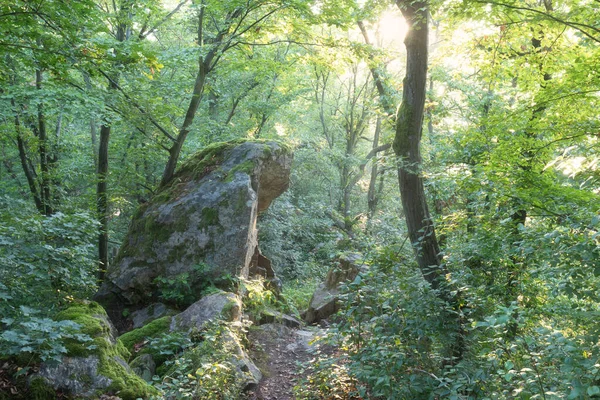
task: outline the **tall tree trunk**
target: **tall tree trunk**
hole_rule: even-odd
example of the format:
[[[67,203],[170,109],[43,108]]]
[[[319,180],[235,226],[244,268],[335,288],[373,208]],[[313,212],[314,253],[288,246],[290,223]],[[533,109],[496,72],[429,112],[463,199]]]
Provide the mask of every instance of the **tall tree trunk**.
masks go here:
[[[176,139],[169,151],[169,157],[163,173],[160,185],[163,186],[167,184],[172,177],[175,171],[181,150],[186,139],[203,95],[206,79],[210,69],[210,65],[215,54],[216,49],[214,48],[206,57],[200,56],[198,60],[198,70],[190,102],[183,122]],[[203,46],[203,35],[204,7],[201,1],[198,17],[198,36],[197,40],[199,48]],[[224,33],[219,33],[220,41]]]
[[[399,186],[410,240],[413,245],[419,267],[424,277],[431,285],[433,289],[440,289],[446,273],[441,261],[439,246],[425,196],[422,178],[420,174],[421,163],[420,144],[421,139],[426,88],[428,53],[428,39],[427,2],[400,0],[396,2],[410,28],[405,39],[407,54],[406,74],[404,80],[402,102],[397,115],[395,137],[393,147],[398,159]]]
[[[108,268],[109,259],[108,250],[108,227],[109,213],[107,188],[108,168],[108,149],[111,130],[111,122],[105,120],[100,129],[100,138],[98,156],[97,179],[97,211],[98,219],[100,224],[98,240],[98,281],[103,281],[106,269]]]
[[[163,186],[167,184],[172,177],[175,171],[181,150],[189,132],[202,97],[207,73],[204,62],[200,59],[199,68],[196,78],[191,100],[187,110],[186,115],[175,142],[169,150],[169,158],[165,167],[160,185]]]
[[[89,124],[90,128],[91,139],[91,143],[94,165],[96,172],[98,168],[98,150],[97,127],[97,122],[93,116],[91,116]],[[83,78],[86,85],[86,89],[90,91],[92,90],[92,85],[90,77],[87,72],[83,72]]]
[[[109,264],[109,250],[108,246],[109,238],[108,230],[109,218],[109,207],[107,186],[109,162],[109,143],[112,126],[112,122],[105,115],[100,130],[97,163],[97,189],[96,193],[97,211],[98,220],[100,225],[98,239],[98,281],[102,282]],[[113,5],[114,11],[120,13],[122,19],[120,20],[116,30],[116,39],[120,42],[126,41],[130,36],[130,28],[126,22],[131,17],[128,10],[129,4],[122,3],[120,10],[114,2]],[[109,92],[114,92],[118,89],[119,73],[117,71],[112,78],[107,75]],[[95,133],[94,128],[91,133]]]
[[[372,163],[367,198],[368,209],[367,216],[367,232],[369,232],[371,227],[373,217],[376,211],[377,206],[379,198],[379,193],[377,189],[377,178],[379,174],[379,166],[376,159]],[[381,132],[381,116],[378,116],[376,122],[376,126],[374,135],[372,148],[377,149],[379,145],[379,140]]]
[[[422,178],[420,174],[421,162],[420,146],[426,94],[428,51],[428,6],[426,1],[396,0],[398,5],[409,27],[405,40],[407,55],[406,74],[404,80],[402,102],[397,115],[396,124],[396,132],[393,147],[398,159],[398,167],[399,185],[409,238],[413,246],[419,268],[424,278],[437,293],[440,299],[446,302],[452,309],[452,313],[446,315],[444,322],[449,328],[452,343],[449,349],[451,357],[447,362],[453,365],[462,359],[465,351],[465,343],[464,318],[461,312],[460,292],[454,293],[444,283],[447,271],[441,260],[440,248],[426,200]]]
[[[18,113],[14,99],[11,99],[11,104],[15,113],[14,120],[18,150],[21,164],[24,173],[37,210],[43,215],[45,211],[44,205],[36,184],[35,171],[30,166],[28,159],[20,121]]]
[[[54,212],[51,199],[50,176],[48,149],[48,139],[46,125],[46,121],[43,102],[39,101],[37,113],[38,121],[37,129],[38,133],[41,180],[41,188],[40,192],[45,216],[51,216]],[[35,79],[37,91],[42,91],[42,85],[43,77],[41,69],[37,68],[35,72],[36,79]],[[42,44],[38,40],[38,45]]]

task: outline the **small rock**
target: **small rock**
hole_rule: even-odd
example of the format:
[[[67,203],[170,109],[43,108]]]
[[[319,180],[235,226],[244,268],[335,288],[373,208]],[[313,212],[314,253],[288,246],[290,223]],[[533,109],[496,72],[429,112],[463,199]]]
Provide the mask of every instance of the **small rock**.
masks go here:
[[[297,319],[293,317],[275,310],[266,310],[260,317],[258,324],[261,325],[275,323],[279,323],[284,325],[289,328],[299,328],[302,326],[302,322]]]
[[[351,253],[339,257],[338,262],[329,271],[324,283],[320,284],[315,291],[311,299],[309,307],[303,315],[304,322],[311,324],[328,318],[339,310],[339,291],[342,283],[354,280],[364,266],[359,262],[362,258],[359,254]]]
[[[95,395],[96,391],[108,388],[113,381],[109,378],[99,374],[99,356],[93,356],[86,357],[63,357],[60,364],[53,365],[47,364],[42,364],[38,375],[45,378],[55,389],[65,391],[74,395],[82,397],[91,397]]]
[[[132,321],[133,325],[133,329],[136,329],[146,325],[150,322],[165,316],[174,315],[176,311],[167,307],[164,303],[155,303],[136,311],[131,313],[130,317]]]
[[[189,330],[193,328],[201,329],[208,321],[215,319],[221,319],[227,321],[239,321],[241,318],[241,302],[237,296],[232,293],[221,292],[206,296],[190,306],[183,312],[173,317],[170,327],[170,331],[181,330]]]
[[[150,354],[142,354],[134,359],[130,364],[131,370],[147,382],[151,382],[156,370],[156,364],[153,358]]]

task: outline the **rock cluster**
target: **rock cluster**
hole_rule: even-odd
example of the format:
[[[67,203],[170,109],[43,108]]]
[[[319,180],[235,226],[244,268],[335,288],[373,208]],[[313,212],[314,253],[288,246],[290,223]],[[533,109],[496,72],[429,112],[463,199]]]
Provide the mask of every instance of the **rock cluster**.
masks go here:
[[[273,141],[235,141],[211,145],[184,163],[168,184],[160,188],[150,200],[141,206],[131,221],[127,235],[115,262],[107,269],[105,279],[93,302],[77,304],[59,314],[56,318],[72,320],[81,326],[81,332],[94,340],[91,344],[73,342],[62,362],[57,364],[43,363],[33,384],[60,390],[78,398],[98,398],[109,393],[125,400],[150,397],[159,393],[149,382],[157,375],[163,375],[168,365],[165,354],[148,344],[170,337],[185,337],[188,343],[175,351],[197,351],[192,358],[201,363],[211,359],[213,348],[219,361],[228,364],[235,379],[235,386],[241,390],[257,386],[262,374],[244,350],[239,338],[242,303],[233,283],[239,278],[261,277],[272,291],[278,291],[279,283],[269,260],[263,256],[258,246],[257,215],[288,187],[292,155],[290,148]],[[202,365],[193,365],[193,374]],[[118,338],[117,331],[128,331]]]
[[[122,323],[124,313],[128,315],[158,301],[182,308],[198,300],[207,286],[225,287],[235,277],[248,278],[251,270],[272,281],[276,281],[271,265],[259,251],[256,225],[258,213],[266,209],[272,200],[288,188],[292,154],[288,148],[276,142],[245,141],[213,144],[183,164],[169,183],[160,189],[146,204],[142,205],[132,220],[125,240],[114,263],[106,270],[106,278],[95,299],[105,307],[119,329],[130,328]]]

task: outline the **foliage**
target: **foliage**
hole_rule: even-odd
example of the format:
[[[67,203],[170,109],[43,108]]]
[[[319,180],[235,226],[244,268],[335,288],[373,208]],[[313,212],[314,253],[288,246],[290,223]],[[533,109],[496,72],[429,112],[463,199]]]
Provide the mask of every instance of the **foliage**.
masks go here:
[[[30,366],[40,361],[53,362],[61,362],[63,356],[67,355],[68,351],[66,343],[75,341],[90,349],[96,347],[91,343],[92,339],[89,335],[81,330],[81,325],[71,320],[56,321],[50,318],[36,317],[37,312],[24,306],[20,306],[20,316],[15,319],[6,317],[2,319],[3,331],[0,335],[0,353],[4,356],[17,356],[23,365]]]
[[[316,278],[311,281],[307,280],[301,280],[287,281],[285,286],[283,288],[282,294],[288,308],[284,307],[284,312],[299,315],[299,311],[308,309],[311,298],[320,280]]]
[[[16,201],[3,196],[0,200],[0,217],[4,222],[0,227],[0,280],[2,284],[0,288],[0,310],[4,316],[11,316],[21,305],[43,308],[51,313],[53,308],[59,305],[68,296],[89,296],[95,289],[95,258],[93,241],[96,225],[95,221],[86,213],[55,214],[49,217],[31,214],[24,201]]]
[[[170,278],[159,276],[155,278],[154,282],[160,290],[160,298],[166,302],[171,303],[180,308],[184,307],[191,304],[201,296],[206,295],[219,290],[218,287],[223,288],[228,288],[233,286],[236,280],[229,276],[223,276],[213,279],[207,278],[205,272],[209,267],[203,263],[199,263],[192,268],[190,273],[185,273],[179,274]]]
[[[237,340],[232,332],[225,324],[218,322],[211,322],[205,327],[200,341],[189,346],[175,358],[165,363],[167,370],[162,378],[157,378],[156,386],[162,393],[163,398],[181,399],[188,398],[200,398],[230,400],[239,399],[241,388],[235,384],[237,371],[232,361],[232,356],[229,352],[230,340]]]
[[[241,279],[240,284],[241,292],[245,294],[243,300],[244,310],[249,313],[250,316],[257,318],[266,310],[271,306],[275,305],[277,300],[273,292],[265,288],[265,284],[263,279],[259,279],[251,280]]]
[[[168,332],[172,317],[166,316],[150,322],[142,327],[127,332],[119,337],[124,346],[131,352],[135,351],[135,346],[140,344],[147,340],[153,339],[167,332]]]
[[[183,307],[215,287],[247,287],[246,308],[256,316],[272,307],[302,310],[339,250],[358,250],[367,255],[371,269],[346,286],[340,323],[331,330],[337,354],[322,353],[307,385],[297,387],[300,397],[431,398],[593,398],[599,395],[598,327],[600,278],[598,133],[600,38],[597,27],[598,2],[567,1],[428,1],[432,20],[428,92],[424,118],[422,174],[428,201],[439,236],[447,286],[457,301],[453,308],[438,299],[411,261],[413,254],[406,237],[394,158],[384,152],[365,158],[376,144],[389,144],[401,90],[403,25],[397,6],[381,1],[237,1],[167,2],[155,0],[99,2],[89,0],[0,3],[0,313],[1,317],[0,354],[24,361],[56,360],[77,345],[82,354],[102,345],[93,339],[107,328],[94,318],[81,317],[81,306],[66,311],[74,298],[89,298],[96,289],[98,135],[102,126],[110,126],[108,190],[111,253],[121,243],[134,210],[143,208],[149,196],[167,194],[156,187],[186,115],[197,75],[205,75],[180,159],[204,147],[215,156],[219,141],[280,138],[295,145],[291,187],[258,220],[261,247],[284,282],[284,305],[260,285],[230,278],[217,282],[198,280],[204,268],[169,279],[156,277],[163,301]],[[216,389],[227,388],[234,370],[219,341],[226,329],[215,325],[198,342],[163,330],[165,321],[125,337],[130,350],[138,343],[171,370],[157,385],[172,398],[217,396]],[[191,162],[181,164],[180,173],[190,173]],[[452,351],[457,341],[464,344],[460,355]],[[198,69],[212,54],[207,71]],[[235,399],[237,388],[222,396]],[[197,39],[202,14],[202,41]],[[197,173],[217,159],[209,159]],[[209,209],[204,217],[217,218]]]

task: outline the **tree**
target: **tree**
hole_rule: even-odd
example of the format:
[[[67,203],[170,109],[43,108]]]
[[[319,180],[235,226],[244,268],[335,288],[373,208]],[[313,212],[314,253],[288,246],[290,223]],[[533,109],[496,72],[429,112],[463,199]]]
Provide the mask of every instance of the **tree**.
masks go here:
[[[443,291],[442,285],[445,279],[446,272],[443,266],[434,226],[426,200],[421,173],[422,158],[420,149],[426,91],[428,59],[428,2],[418,1],[398,1],[397,4],[410,27],[405,39],[407,54],[407,64],[403,87],[402,101],[398,111],[396,122],[396,132],[393,145],[394,151],[398,158],[399,185],[409,238],[414,248],[418,265],[424,277],[431,285],[433,289]],[[449,300],[448,294],[441,294],[444,299]]]
[[[289,4],[259,0],[248,1],[244,6],[234,2],[218,2],[201,0],[196,4],[197,10],[197,44],[200,51],[197,63],[198,67],[190,101],[183,120],[176,136],[172,138],[172,144],[169,150],[169,156],[161,180],[161,185],[165,185],[171,178],[174,173],[184,143],[189,133],[204,92],[207,78],[227,51],[239,45],[244,41],[244,37],[251,33],[259,33],[263,23],[280,10],[287,8]]]

